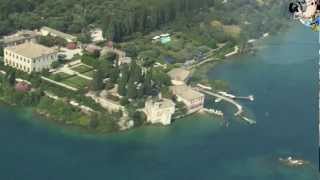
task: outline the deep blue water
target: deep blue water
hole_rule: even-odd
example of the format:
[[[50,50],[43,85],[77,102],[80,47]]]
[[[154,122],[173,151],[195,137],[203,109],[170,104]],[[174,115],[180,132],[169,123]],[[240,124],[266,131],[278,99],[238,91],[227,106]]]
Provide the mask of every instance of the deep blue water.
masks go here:
[[[229,128],[220,125],[220,121],[208,116],[194,116],[176,122],[171,126],[166,128],[154,127],[146,127],[128,132],[108,135],[104,137],[85,136],[79,132],[64,130],[55,125],[31,116],[28,112],[4,107],[0,107],[0,180],[97,180],[104,179],[127,180],[213,180],[315,180],[319,179],[316,168],[317,148],[317,74],[317,35],[300,26],[290,31],[260,42],[258,46],[259,50],[256,55],[249,55],[233,58],[215,68],[209,72],[209,78],[229,80],[233,93],[244,95],[254,94],[257,100],[253,102],[243,102],[249,115],[257,120],[257,125],[251,126],[236,120],[232,121]],[[301,168],[289,168],[279,164],[277,158],[290,155],[312,161],[312,164]]]

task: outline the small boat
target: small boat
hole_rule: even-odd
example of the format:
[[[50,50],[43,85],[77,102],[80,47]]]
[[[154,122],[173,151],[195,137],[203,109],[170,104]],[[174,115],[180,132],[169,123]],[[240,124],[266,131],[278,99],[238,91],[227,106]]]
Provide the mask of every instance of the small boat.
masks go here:
[[[213,109],[209,109],[203,108],[203,111],[208,113],[217,115],[218,116],[224,116],[224,113],[222,111]]]
[[[292,159],[294,158],[290,156],[287,158],[279,158],[279,161],[284,164],[288,166],[302,166],[306,164],[307,162],[303,160],[297,159]]]

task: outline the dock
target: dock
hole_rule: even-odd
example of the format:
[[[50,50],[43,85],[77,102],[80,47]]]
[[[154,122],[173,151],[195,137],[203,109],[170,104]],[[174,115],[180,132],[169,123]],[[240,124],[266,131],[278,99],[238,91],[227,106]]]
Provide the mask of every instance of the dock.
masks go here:
[[[241,96],[233,98],[235,99],[241,99],[245,100],[254,101],[255,99],[253,95],[248,95],[250,96]]]
[[[194,89],[205,94],[216,97],[216,98],[220,98],[220,99],[230,103],[234,105],[237,109],[237,112],[233,115],[237,116],[241,115],[243,112],[243,107],[237,102],[232,98],[224,96],[220,94],[216,93],[206,90],[200,88],[196,88]]]
[[[256,121],[248,118],[244,116],[240,116],[240,117],[251,125],[256,124]]]
[[[245,96],[236,96],[232,94],[222,91],[219,91],[218,94],[219,94],[226,97],[233,99],[240,99],[254,101],[254,97],[253,95]]]
[[[237,97],[233,95],[229,94],[225,92],[219,92],[217,93],[203,89],[198,87],[194,87],[194,89],[205,94],[215,97],[220,100],[220,99],[234,105],[235,106],[237,110],[234,114],[234,116],[239,117],[251,125],[256,124],[256,121],[253,120],[248,118],[243,115],[242,115],[244,111],[243,112],[243,107],[237,102],[233,99],[248,99],[251,101],[255,100],[254,99],[253,95],[251,95],[247,97]],[[227,96],[224,96],[225,95]]]

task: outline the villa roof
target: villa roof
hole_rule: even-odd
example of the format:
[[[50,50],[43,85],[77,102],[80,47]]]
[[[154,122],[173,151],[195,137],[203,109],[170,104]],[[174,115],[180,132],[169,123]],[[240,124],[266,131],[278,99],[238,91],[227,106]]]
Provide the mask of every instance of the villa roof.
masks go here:
[[[25,57],[28,58],[36,58],[45,55],[56,53],[57,51],[54,49],[43,46],[39,44],[33,43],[25,43],[16,46],[8,47],[5,49],[15,53]]]
[[[157,108],[155,109],[160,110],[170,108],[174,108],[175,106],[174,102],[172,100],[164,98],[160,99],[155,98],[151,98],[146,101],[146,105],[150,107],[145,107],[148,108]]]
[[[50,33],[65,39],[74,40],[76,40],[76,37],[72,35],[56,30],[45,26],[40,29],[43,30],[50,32],[48,33]]]
[[[160,104],[159,108],[170,108],[175,107],[175,105],[172,100],[163,98],[164,99],[159,100],[158,103]]]
[[[171,86],[170,89],[173,93],[174,94],[181,97],[181,98],[185,99],[189,101],[191,101],[195,99],[204,97],[204,94],[201,93],[192,89],[192,88],[185,85],[180,85],[178,86]]]
[[[36,37],[37,36],[38,36],[37,32],[28,30],[20,30],[22,31],[18,31],[17,33],[2,37],[4,38],[0,40],[0,42],[6,43],[5,44],[14,42],[19,41],[26,39],[31,39]]]

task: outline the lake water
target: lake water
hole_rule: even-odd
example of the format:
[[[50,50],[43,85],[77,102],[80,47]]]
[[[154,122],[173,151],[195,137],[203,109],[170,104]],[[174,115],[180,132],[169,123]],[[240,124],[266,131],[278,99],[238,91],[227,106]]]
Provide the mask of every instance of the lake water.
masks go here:
[[[32,116],[27,110],[21,110],[11,109],[1,106],[0,111],[0,180],[98,180],[103,179],[126,180],[263,180],[316,180],[320,178],[317,172],[317,113],[317,79],[318,55],[317,35],[298,25],[289,32],[259,42],[257,54],[238,57],[233,58],[218,66],[208,73],[210,78],[228,80],[231,85],[232,92],[239,95],[255,94],[256,101],[252,102],[241,101],[248,115],[257,121],[257,125],[251,126],[238,120],[232,120],[228,129],[222,126],[222,122],[210,116],[193,116],[176,122],[171,126],[166,128],[156,127],[146,127],[127,132],[96,137],[82,135],[78,131],[61,129],[56,125]],[[297,168],[289,168],[277,162],[279,157],[286,157],[291,155],[311,161],[310,165]]]

